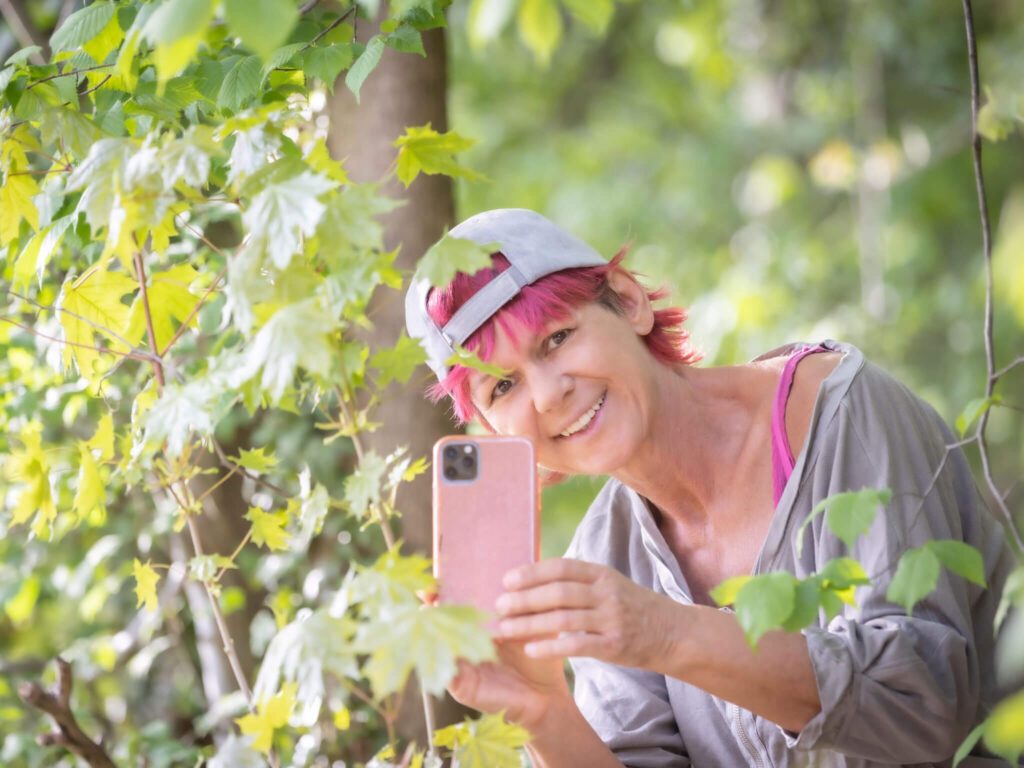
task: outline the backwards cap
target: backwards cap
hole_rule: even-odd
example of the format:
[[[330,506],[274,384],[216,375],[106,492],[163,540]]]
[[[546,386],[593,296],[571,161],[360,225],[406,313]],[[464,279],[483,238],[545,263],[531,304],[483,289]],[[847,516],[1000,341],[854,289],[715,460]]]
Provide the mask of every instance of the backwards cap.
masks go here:
[[[450,373],[447,362],[455,352],[455,347],[462,344],[525,286],[546,275],[566,269],[607,265],[606,260],[586,243],[565,231],[540,214],[526,209],[496,209],[475,215],[452,229],[447,236],[471,241],[481,245],[495,244],[510,264],[509,268],[496,276],[465,302],[443,327],[438,327],[427,311],[427,299],[432,286],[426,278],[415,276],[406,295],[406,323],[409,336],[420,340],[427,353],[427,363],[441,381]]]

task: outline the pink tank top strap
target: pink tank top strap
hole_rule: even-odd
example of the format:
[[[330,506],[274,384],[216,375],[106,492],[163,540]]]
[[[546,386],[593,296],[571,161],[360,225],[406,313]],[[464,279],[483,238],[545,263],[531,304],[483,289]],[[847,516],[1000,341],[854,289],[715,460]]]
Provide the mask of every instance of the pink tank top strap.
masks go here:
[[[785,428],[785,410],[792,386],[796,367],[800,360],[812,353],[828,351],[827,347],[819,344],[814,346],[802,346],[791,352],[782,372],[772,408],[772,444],[771,448],[772,462],[773,495],[774,503],[778,504],[786,484],[794,469],[795,461]]]

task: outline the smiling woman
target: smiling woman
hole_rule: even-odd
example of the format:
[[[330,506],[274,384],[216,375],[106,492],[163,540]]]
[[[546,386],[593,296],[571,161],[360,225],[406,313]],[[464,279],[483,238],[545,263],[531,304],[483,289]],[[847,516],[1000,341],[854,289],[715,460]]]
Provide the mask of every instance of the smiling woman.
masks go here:
[[[609,261],[535,212],[508,209],[476,215],[450,233],[495,250],[491,266],[436,290],[415,279],[406,302],[409,334],[421,340],[438,380],[433,396],[451,396],[458,419],[476,419],[493,432],[531,438],[540,464],[558,473],[612,476],[581,522],[566,556],[507,573],[499,604],[499,664],[463,665],[449,690],[462,703],[487,711],[501,711],[534,735],[528,749],[539,766],[811,765],[849,768],[949,761],[972,726],[982,720],[994,702],[992,615],[1011,560],[999,528],[979,499],[963,455],[935,412],[850,345],[830,341],[781,347],[745,365],[702,368],[683,328],[683,310],[652,308],[661,292],[650,292],[622,265],[624,252]],[[905,551],[934,543],[975,548],[989,590],[945,575],[934,591],[909,605],[893,597],[894,569]],[[717,584],[745,582],[752,574],[790,585],[779,617],[755,633],[742,615],[717,609],[711,596]],[[815,512],[830,495],[876,489],[885,507],[852,546]],[[447,363],[461,344],[504,372],[492,375]],[[977,749],[963,765],[997,765]],[[563,674],[562,660],[569,657],[575,673],[572,692]],[[840,601],[856,587],[856,606]]]

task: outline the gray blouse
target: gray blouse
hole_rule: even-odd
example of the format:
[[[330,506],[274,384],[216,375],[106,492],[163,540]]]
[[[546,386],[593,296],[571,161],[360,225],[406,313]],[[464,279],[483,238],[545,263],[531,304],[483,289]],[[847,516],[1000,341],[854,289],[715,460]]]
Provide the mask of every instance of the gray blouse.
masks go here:
[[[752,573],[786,570],[804,579],[832,558],[849,554],[819,516],[808,527],[801,556],[796,551],[796,531],[818,501],[840,491],[889,487],[893,498],[852,552],[869,574],[888,573],[857,592],[857,605],[804,631],[823,709],[797,734],[677,679],[581,657],[570,660],[575,675],[574,696],[587,721],[626,766],[641,768],[673,766],[785,768],[800,766],[856,768],[902,765],[947,765],[965,735],[990,711],[995,698],[993,618],[1000,589],[1012,562],[1002,529],[981,501],[962,451],[953,449],[922,507],[921,498],[954,437],[935,411],[850,345],[829,341],[824,344],[844,356],[820,386],[808,435],[776,510]],[[684,604],[693,604],[688,586],[643,497],[616,480],[609,480],[582,520],[565,556],[611,566],[638,583]],[[915,606],[912,617],[884,597],[901,552],[932,539],[960,539],[978,548],[986,562],[987,591],[943,570],[936,590]],[[1003,761],[977,756],[960,763],[967,768],[1002,765]]]

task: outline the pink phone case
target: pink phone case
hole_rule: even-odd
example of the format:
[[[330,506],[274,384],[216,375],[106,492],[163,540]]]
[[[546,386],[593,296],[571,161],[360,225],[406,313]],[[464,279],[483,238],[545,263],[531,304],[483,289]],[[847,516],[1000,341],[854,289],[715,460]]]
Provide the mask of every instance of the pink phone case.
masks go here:
[[[469,603],[494,616],[496,598],[504,592],[501,579],[508,570],[537,561],[539,554],[539,486],[533,446],[527,438],[496,436],[448,436],[435,443],[433,455],[433,524],[434,574],[439,583],[439,600],[443,603]],[[476,450],[477,472],[475,479],[450,480],[444,476],[444,449],[450,445],[460,450],[471,444]],[[496,622],[492,620],[487,626],[493,630]]]

